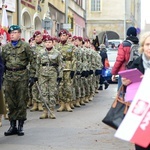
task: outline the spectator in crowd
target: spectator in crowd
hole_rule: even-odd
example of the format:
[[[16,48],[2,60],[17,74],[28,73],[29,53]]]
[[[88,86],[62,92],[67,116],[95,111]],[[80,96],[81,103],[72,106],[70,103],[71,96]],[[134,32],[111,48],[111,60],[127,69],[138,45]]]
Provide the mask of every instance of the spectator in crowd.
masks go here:
[[[147,32],[143,34],[140,39],[140,46],[139,51],[140,51],[142,55],[137,58],[132,64],[130,68],[130,69],[135,68],[137,68],[141,73],[142,71],[143,75],[146,69],[150,69],[150,32]],[[123,85],[127,86],[132,82],[129,79],[123,78],[122,77],[122,81]],[[135,150],[150,150],[150,145],[146,148],[136,145],[135,146]]]

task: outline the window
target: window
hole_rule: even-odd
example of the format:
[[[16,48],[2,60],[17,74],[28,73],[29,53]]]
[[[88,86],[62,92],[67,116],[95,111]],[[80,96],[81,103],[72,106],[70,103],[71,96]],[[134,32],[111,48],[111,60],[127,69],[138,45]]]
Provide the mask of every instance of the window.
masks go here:
[[[91,11],[100,11],[100,0],[91,0]]]

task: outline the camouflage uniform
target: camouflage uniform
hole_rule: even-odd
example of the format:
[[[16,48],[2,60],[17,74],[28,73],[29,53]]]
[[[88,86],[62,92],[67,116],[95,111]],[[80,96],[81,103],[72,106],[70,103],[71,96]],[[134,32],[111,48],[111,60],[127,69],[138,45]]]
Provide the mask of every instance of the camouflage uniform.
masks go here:
[[[63,58],[63,66],[64,64],[63,73],[63,80],[60,85],[60,92],[59,94],[61,107],[56,111],[61,111],[66,109],[68,111],[72,111],[72,109],[70,109],[70,103],[72,100],[73,94],[72,96],[73,86],[72,88],[73,80],[71,78],[71,74],[76,71],[76,61],[75,50],[75,46],[71,45],[73,44],[63,43],[65,44],[60,44],[60,52]]]
[[[51,111],[50,118],[54,119],[55,117],[54,113],[54,109],[56,102],[55,96],[55,92],[57,85],[57,78],[62,78],[63,74],[62,69],[62,59],[61,55],[59,51],[53,48],[49,51],[46,49],[42,49],[37,56],[37,60],[36,75],[38,78],[39,87],[40,87],[43,99],[44,99]],[[44,114],[39,118],[42,119],[47,118],[48,116],[47,108],[44,105],[44,109],[46,112],[46,117],[45,115],[45,111]]]
[[[29,110],[31,111],[35,111],[40,110],[38,111],[43,111],[41,100],[39,98],[39,94],[38,90],[36,86],[36,85],[35,83],[32,87],[32,95],[33,107]],[[36,44],[34,49],[32,47],[33,52],[34,50],[34,55],[35,63],[34,65],[36,66],[36,62],[37,56],[41,49],[43,49],[44,45],[43,47],[43,43],[39,44]]]
[[[8,103],[9,109],[9,120],[18,120],[23,119],[21,120],[26,120],[26,105],[28,98],[28,72],[26,68],[29,63],[30,62],[31,62],[30,69],[30,77],[34,77],[35,70],[33,60],[33,55],[34,55],[31,50],[29,45],[27,43],[23,42],[20,40],[15,48],[10,43],[3,47],[2,52],[2,57],[5,64],[6,69],[5,76],[5,97]]]
[[[96,76],[95,83],[95,90],[96,88],[95,92],[98,93],[98,90],[100,78],[100,74],[103,66],[100,54],[98,53],[100,52],[95,51],[96,60],[94,61],[96,62],[95,65],[95,70],[96,68],[95,75]]]
[[[82,52],[81,54],[81,48],[80,47],[76,47],[75,55],[76,57],[76,66],[77,70],[76,68],[76,74],[73,79],[73,91],[74,89],[73,94],[76,96],[72,97],[75,99],[73,99],[74,101],[74,105],[78,107],[80,107],[79,100],[80,102],[81,94],[81,88],[80,84],[81,80],[80,75],[81,77],[81,68],[82,70],[81,65],[82,67],[81,62],[81,56]]]

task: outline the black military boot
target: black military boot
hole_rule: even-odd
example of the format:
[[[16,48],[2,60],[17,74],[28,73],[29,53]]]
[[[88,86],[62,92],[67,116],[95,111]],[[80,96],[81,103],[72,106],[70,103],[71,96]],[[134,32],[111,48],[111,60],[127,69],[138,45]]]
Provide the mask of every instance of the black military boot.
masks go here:
[[[10,120],[10,127],[7,132],[4,132],[4,135],[7,136],[14,135],[18,133],[18,131],[16,125],[16,120],[12,120],[11,122]]]
[[[24,134],[23,128],[24,120],[19,120],[18,123],[18,136],[23,136]]]

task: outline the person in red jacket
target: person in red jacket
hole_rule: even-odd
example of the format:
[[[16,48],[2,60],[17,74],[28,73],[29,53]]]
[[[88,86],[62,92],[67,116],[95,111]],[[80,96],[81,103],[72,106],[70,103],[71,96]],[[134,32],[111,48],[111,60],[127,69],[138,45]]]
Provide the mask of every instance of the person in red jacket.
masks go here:
[[[125,40],[119,45],[118,52],[115,64],[114,65],[111,72],[112,74],[112,81],[115,81],[115,77],[118,73],[118,72],[126,69],[126,65],[129,59],[130,55],[130,51],[131,43],[134,42],[132,43],[137,44],[139,43],[139,39],[137,37],[137,31],[135,27],[129,27],[127,31],[127,36],[126,40]],[[122,83],[121,81],[121,77],[119,75],[118,82],[118,89],[119,89]]]

